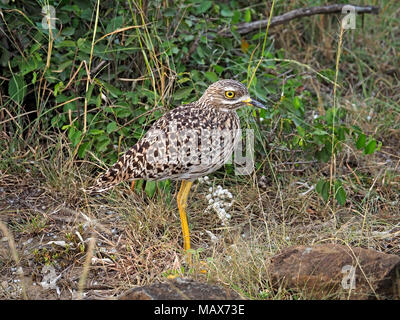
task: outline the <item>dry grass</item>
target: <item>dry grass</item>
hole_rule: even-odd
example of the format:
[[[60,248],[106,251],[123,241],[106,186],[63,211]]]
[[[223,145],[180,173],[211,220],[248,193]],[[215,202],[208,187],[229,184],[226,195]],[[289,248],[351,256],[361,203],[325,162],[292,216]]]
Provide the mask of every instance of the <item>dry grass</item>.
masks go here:
[[[394,254],[400,253],[399,196],[399,176],[391,173],[390,182],[388,176],[395,168],[380,167],[381,153],[367,159],[352,151],[352,155],[357,161],[357,175],[366,177],[362,184],[355,185],[347,205],[332,212],[332,205],[324,203],[314,191],[304,194],[323,172],[329,172],[329,164],[310,167],[307,163],[300,166],[304,170],[290,172],[290,166],[280,173],[284,164],[276,164],[275,173],[280,176],[276,181],[271,174],[260,181],[260,174],[245,179],[233,177],[212,180],[213,183],[223,184],[234,196],[229,225],[223,226],[215,213],[206,209],[208,185],[195,183],[189,201],[189,210],[192,242],[195,253],[194,267],[190,270],[184,263],[179,217],[174,198],[169,204],[165,194],[157,193],[154,199],[149,199],[143,194],[129,192],[129,185],[120,185],[108,194],[88,198],[80,189],[90,180],[89,164],[71,162],[68,154],[50,145],[55,155],[51,162],[46,159],[23,162],[0,174],[0,204],[1,218],[15,238],[16,249],[11,251],[3,237],[2,241],[0,277],[2,285],[0,293],[3,299],[21,298],[19,277],[13,253],[18,252],[19,263],[23,270],[28,298],[79,298],[79,281],[85,285],[84,296],[90,298],[104,298],[113,296],[135,285],[144,285],[162,279],[171,274],[179,274],[229,286],[244,296],[251,298],[283,299],[306,298],[307,292],[272,291],[267,272],[268,258],[291,245],[331,242],[366,247]],[[39,282],[43,281],[42,269],[45,264],[53,265],[60,278],[56,283],[60,291],[42,289]],[[345,165],[348,155],[344,154],[338,161],[338,173],[357,184],[352,172]],[[200,260],[208,261],[208,274],[199,272],[202,267]],[[94,246],[93,259],[88,256],[90,242]],[[52,241],[64,241],[69,247],[61,246]],[[65,148],[66,144],[58,143],[58,148]],[[212,240],[209,231],[217,237]]]

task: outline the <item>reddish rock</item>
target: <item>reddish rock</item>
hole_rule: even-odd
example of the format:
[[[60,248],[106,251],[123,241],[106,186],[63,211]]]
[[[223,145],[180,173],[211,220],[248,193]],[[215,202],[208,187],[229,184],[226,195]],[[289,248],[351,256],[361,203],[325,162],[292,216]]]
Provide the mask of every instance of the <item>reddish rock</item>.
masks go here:
[[[358,248],[334,244],[323,244],[312,246],[299,246],[291,247],[271,258],[269,269],[273,288],[278,288],[283,286],[287,289],[292,289],[303,292],[305,297],[323,299],[337,298],[346,299],[395,299],[400,297],[400,256],[382,253],[375,250]]]

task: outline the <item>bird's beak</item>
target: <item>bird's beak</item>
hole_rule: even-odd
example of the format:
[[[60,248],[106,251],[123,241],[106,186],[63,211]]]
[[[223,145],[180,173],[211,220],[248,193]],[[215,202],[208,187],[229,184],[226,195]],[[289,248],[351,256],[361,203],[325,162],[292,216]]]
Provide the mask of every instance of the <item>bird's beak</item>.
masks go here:
[[[245,103],[250,106],[252,106],[263,109],[268,110],[267,107],[266,107],[261,103],[257,101],[250,98],[247,99],[242,101]]]

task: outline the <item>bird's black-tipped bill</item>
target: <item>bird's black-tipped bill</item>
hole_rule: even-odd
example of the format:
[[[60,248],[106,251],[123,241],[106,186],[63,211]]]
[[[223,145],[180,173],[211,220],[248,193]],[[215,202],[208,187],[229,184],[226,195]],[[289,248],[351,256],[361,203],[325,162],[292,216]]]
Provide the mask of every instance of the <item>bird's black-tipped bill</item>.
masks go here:
[[[267,110],[267,107],[265,106],[261,103],[255,100],[250,98],[250,99],[244,101],[247,105],[252,106],[263,109]]]

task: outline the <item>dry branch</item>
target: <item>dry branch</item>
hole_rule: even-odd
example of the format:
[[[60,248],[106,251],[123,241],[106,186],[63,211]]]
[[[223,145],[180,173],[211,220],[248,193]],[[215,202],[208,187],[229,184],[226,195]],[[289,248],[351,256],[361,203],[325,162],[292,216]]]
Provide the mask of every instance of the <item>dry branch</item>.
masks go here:
[[[343,8],[347,4],[334,4],[330,5],[305,8],[297,9],[288,12],[284,14],[278,16],[272,17],[270,27],[282,24],[294,19],[318,14],[325,14],[342,13]],[[242,35],[249,33],[256,30],[262,29],[267,27],[268,23],[268,19],[264,19],[266,20],[262,20],[246,23],[241,23],[237,25],[237,32]],[[355,13],[364,14],[364,13],[375,14],[379,14],[379,7],[373,6],[353,6]],[[218,32],[219,35],[224,36],[232,36],[231,32],[225,28]]]

